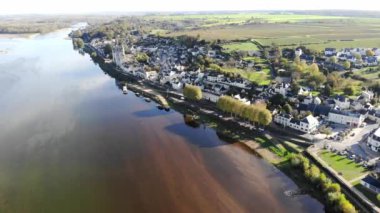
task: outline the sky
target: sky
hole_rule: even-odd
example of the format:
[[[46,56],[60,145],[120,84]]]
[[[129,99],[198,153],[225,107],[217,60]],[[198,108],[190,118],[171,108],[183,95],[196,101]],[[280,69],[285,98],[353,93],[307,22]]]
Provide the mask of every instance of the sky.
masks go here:
[[[158,11],[209,11],[232,10],[317,10],[330,9],[353,10],[376,10],[380,12],[380,0],[288,0],[11,0],[5,1],[0,5],[0,15],[17,14],[55,14],[60,13],[79,14],[90,13],[113,12],[135,12]]]

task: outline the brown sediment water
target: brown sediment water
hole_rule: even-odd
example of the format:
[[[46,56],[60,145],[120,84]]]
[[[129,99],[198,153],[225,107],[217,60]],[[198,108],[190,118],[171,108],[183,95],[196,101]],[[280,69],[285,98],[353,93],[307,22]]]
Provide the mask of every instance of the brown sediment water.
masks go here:
[[[323,212],[323,205],[308,195],[293,197],[285,196],[284,191],[296,189],[296,185],[282,173],[238,143],[231,144],[220,139],[213,129],[191,127],[185,124],[182,115],[172,110],[168,112],[157,109],[155,103],[146,103],[143,98],[137,97],[131,92],[124,95],[113,78],[107,75],[86,55],[82,55],[72,49],[71,41],[65,40],[66,32],[60,31],[31,39],[19,40],[0,39],[0,49],[10,49],[10,53],[0,57],[0,212],[264,212]]]

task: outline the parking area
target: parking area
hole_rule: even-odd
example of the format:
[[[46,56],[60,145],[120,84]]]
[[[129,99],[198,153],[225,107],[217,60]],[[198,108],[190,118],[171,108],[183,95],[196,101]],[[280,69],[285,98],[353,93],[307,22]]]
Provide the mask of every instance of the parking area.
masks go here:
[[[371,132],[375,131],[380,125],[376,123],[367,123],[364,127],[356,128],[349,128],[342,125],[334,125],[332,129],[334,133],[330,136],[318,144],[322,149],[322,147],[343,156],[348,156],[346,157],[360,163],[373,165],[380,156],[380,153],[372,151],[367,145],[367,139]]]

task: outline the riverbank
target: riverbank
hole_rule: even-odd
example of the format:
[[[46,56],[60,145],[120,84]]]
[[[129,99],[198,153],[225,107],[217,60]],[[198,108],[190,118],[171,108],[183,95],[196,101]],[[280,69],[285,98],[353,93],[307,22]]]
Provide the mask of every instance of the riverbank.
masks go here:
[[[19,33],[11,34],[7,33],[5,34],[0,34],[0,39],[14,39],[18,38],[31,39],[40,34],[36,33]]]

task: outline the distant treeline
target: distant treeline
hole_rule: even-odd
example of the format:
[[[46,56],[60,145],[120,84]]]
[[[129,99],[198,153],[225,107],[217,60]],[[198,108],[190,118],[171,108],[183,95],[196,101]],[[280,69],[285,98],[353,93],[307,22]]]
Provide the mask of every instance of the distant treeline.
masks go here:
[[[20,23],[12,25],[2,25],[0,22],[0,33],[3,34],[13,34],[34,33],[45,33],[71,26],[67,23],[32,23],[22,24]]]
[[[379,11],[365,11],[347,10],[317,10],[313,11],[289,11],[295,14],[310,15],[332,16],[336,16],[353,17],[359,17],[376,18],[380,18],[380,14]]]
[[[46,33],[60,29],[70,27],[70,26],[79,22],[85,22],[93,24],[108,22],[116,17],[110,16],[63,16],[59,16],[37,15],[26,15],[24,16],[0,16],[0,34],[12,34],[35,33]]]

